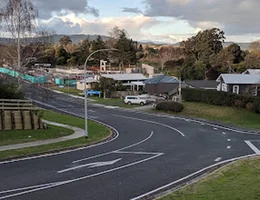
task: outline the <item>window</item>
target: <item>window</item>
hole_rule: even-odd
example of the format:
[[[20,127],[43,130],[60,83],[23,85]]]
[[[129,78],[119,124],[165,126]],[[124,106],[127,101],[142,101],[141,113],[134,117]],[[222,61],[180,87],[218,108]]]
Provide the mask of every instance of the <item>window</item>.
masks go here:
[[[239,86],[238,85],[234,85],[233,88],[233,93],[238,94],[239,94]]]
[[[258,92],[258,86],[256,86],[253,90],[252,94],[253,96],[257,96]]]
[[[223,83],[222,86],[222,91],[227,92],[227,84]]]

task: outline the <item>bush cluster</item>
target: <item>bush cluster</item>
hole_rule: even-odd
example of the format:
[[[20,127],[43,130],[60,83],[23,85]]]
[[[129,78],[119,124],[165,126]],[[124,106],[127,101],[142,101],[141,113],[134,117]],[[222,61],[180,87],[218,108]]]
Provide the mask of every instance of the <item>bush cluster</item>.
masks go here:
[[[184,108],[184,107],[181,103],[175,102],[161,102],[157,104],[155,108],[157,110],[167,111],[176,112],[181,112]]]
[[[183,91],[183,95],[182,97],[184,101],[193,102],[198,102],[205,103],[213,105],[222,106],[227,106],[241,108],[249,110],[256,113],[260,113],[260,98],[258,97],[249,96],[233,94],[233,93],[222,92],[214,90],[194,89],[188,88],[184,88]]]
[[[0,80],[0,99],[24,99],[24,95],[22,91],[23,90],[18,90],[16,85],[11,83],[5,82],[3,81],[5,80]]]

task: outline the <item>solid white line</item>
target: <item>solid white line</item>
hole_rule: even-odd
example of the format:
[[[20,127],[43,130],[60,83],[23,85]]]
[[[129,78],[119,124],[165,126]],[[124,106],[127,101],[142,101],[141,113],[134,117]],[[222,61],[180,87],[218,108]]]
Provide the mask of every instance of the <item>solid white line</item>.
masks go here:
[[[93,121],[109,128],[113,130],[116,134],[116,136],[110,140],[108,141],[103,142],[96,144],[90,145],[85,147],[81,147],[76,149],[63,151],[55,153],[46,154],[42,155],[29,157],[25,158],[16,159],[7,161],[4,161],[0,162],[0,166],[2,164],[7,164],[15,162],[30,160],[35,159],[44,158],[59,155],[68,153],[78,151],[83,150],[100,146],[104,145],[108,143],[112,142],[118,138],[120,134],[119,135],[119,131],[117,131],[117,129],[105,123],[101,122],[98,121],[98,120],[90,119]],[[51,108],[53,108],[71,115],[80,117],[80,118],[84,117],[84,116],[69,112],[55,107],[48,104],[47,104],[37,101],[30,99],[33,101],[39,104],[41,104]]]
[[[185,136],[182,132],[175,128],[171,126],[161,123],[153,121],[146,120],[137,118],[123,116],[121,115],[114,115],[114,116],[122,118],[130,119],[134,120],[141,121],[154,124],[162,126],[168,128],[177,132],[182,136],[185,137]]]
[[[141,144],[145,142],[150,139],[153,135],[154,134],[152,130],[151,133],[148,137],[141,141],[125,147],[123,148],[118,149],[116,150],[104,153],[89,157],[77,160],[72,162],[72,163],[76,163],[84,161],[91,159],[100,157],[111,154],[115,152],[116,152],[130,148]]]
[[[1,197],[0,196],[0,200],[9,198],[19,196],[26,194],[32,193],[34,192],[43,190],[51,188],[60,186],[71,183],[83,180],[94,177],[98,176],[112,172],[127,168],[131,166],[132,166],[148,161],[156,158],[163,155],[163,153],[162,153],[155,155],[149,158],[144,159],[136,162],[125,165],[115,168],[101,172],[85,176],[79,178],[73,179],[66,181],[53,183],[49,183],[50,185],[45,187],[33,189],[31,190],[18,193]]]
[[[53,183],[47,183],[49,184],[44,184],[32,186],[26,187],[15,189],[8,190],[4,191],[1,191],[0,194],[10,193],[13,192],[26,190],[31,189],[43,187],[51,185],[53,185]]]
[[[151,152],[153,153],[149,152],[135,152],[121,151],[115,151],[112,153],[121,154],[129,154],[144,155],[156,155],[161,153],[157,153]]]
[[[231,146],[227,146],[227,149],[231,149]]]
[[[219,157],[217,158],[213,161],[218,162],[223,159],[222,158],[222,157]]]
[[[185,120],[183,121],[189,120],[189,122],[193,122],[201,124],[202,122],[205,125],[212,127],[217,127],[215,128],[223,129],[229,131],[233,131],[233,132],[246,134],[253,135],[258,135],[259,137],[259,134],[257,133],[252,133],[247,131],[243,131],[226,127],[220,125],[212,124],[214,123],[205,122],[197,120],[189,119],[183,117],[171,116],[163,114],[155,114],[139,111],[136,110],[132,111],[134,110],[124,109],[120,109],[128,112],[129,112],[142,114],[150,116],[164,117],[167,118],[174,119]]]
[[[258,155],[260,155],[260,150],[254,145],[253,145],[251,141],[245,141],[246,144]]]
[[[207,167],[200,170],[196,172],[184,177],[180,179],[163,186],[160,187],[156,189],[141,195],[133,198],[129,200],[138,200],[142,198],[144,198],[155,193],[161,191],[159,190],[163,190],[176,184],[190,178],[206,171],[210,169],[227,163],[235,161],[240,159],[252,157],[256,156],[258,154],[252,154],[250,155],[244,156],[231,159],[220,162]]]

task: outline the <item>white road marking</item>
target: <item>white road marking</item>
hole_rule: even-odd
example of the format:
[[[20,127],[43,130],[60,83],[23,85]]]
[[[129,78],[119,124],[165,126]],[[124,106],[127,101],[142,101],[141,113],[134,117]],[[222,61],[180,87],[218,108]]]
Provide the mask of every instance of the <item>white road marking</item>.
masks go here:
[[[260,150],[254,145],[253,145],[251,141],[245,141],[246,144],[258,155],[260,155]]]
[[[115,151],[112,153],[121,154],[129,154],[144,155],[156,155],[161,153],[149,152],[135,152],[121,151]]]
[[[221,133],[224,135],[226,135],[226,133],[224,132]]]
[[[228,142],[232,141],[230,140],[232,139],[227,139]]]
[[[130,148],[136,146],[145,142],[150,139],[153,135],[154,134],[152,130],[151,133],[152,134],[148,135],[150,136],[141,141],[125,147],[123,148],[108,152],[101,154],[100,154],[93,156],[77,160],[72,162],[72,163],[76,163],[84,161],[91,159],[100,157],[111,154],[115,152],[116,152]]]
[[[91,168],[93,168],[105,166],[112,165],[116,163],[121,160],[123,159],[121,158],[118,159],[110,161],[99,162],[91,163],[86,164],[73,167],[62,170],[57,172],[58,173],[62,173],[70,171],[77,169],[86,167]]]
[[[0,200],[9,198],[14,197],[20,196],[22,195],[31,193],[47,189],[61,186],[67,184],[73,183],[76,182],[90,178],[95,177],[112,172],[127,168],[135,165],[140,164],[147,161],[151,160],[163,155],[163,153],[159,153],[151,157],[125,165],[101,172],[85,176],[74,179],[69,180],[60,182],[57,182],[46,184],[48,186],[44,187],[38,188],[25,191],[14,194],[9,195],[0,197]],[[18,191],[19,189],[20,188],[16,189],[14,189]],[[33,187],[32,185],[31,187]],[[3,192],[5,192],[4,190]]]
[[[177,129],[171,126],[161,123],[153,121],[146,120],[137,118],[123,116],[121,115],[114,115],[114,116],[122,118],[130,119],[134,120],[141,121],[154,124],[162,126],[168,128],[177,132],[182,136],[185,137],[184,133],[183,133]]]
[[[231,146],[227,146],[227,149],[231,149]]]
[[[214,127],[214,130],[218,130],[218,128]]]
[[[222,157],[219,157],[217,158],[213,161],[218,162],[223,159],[222,158]]]
[[[211,165],[196,172],[182,178],[178,180],[172,182],[166,185],[160,187],[156,189],[141,195],[133,198],[129,200],[138,200],[146,197],[156,193],[160,191],[170,187],[181,182],[200,174],[210,169],[215,167],[220,166],[227,163],[242,159],[256,156],[258,154],[252,154],[250,155],[244,156],[231,159],[216,163],[216,164]]]
[[[38,188],[47,186],[52,185],[54,184],[52,183],[47,183],[49,184],[44,184],[32,186],[26,187],[15,189],[8,190],[0,192],[0,194],[2,194],[14,192],[21,191],[25,190]]]
[[[253,135],[259,135],[258,133],[254,133],[246,131],[243,131],[226,127],[219,125],[214,124],[209,122],[204,122],[197,120],[189,119],[182,117],[172,116],[164,114],[154,114],[141,111],[126,109],[118,108],[120,109],[129,112],[142,114],[146,115],[151,116],[163,117],[173,119],[186,120],[184,121],[189,120],[191,122],[199,123],[199,124],[203,123],[203,124],[211,127],[215,127],[221,129],[223,129],[229,131],[233,131],[233,132],[246,134]]]
[[[88,112],[96,113],[95,112],[97,111],[92,110],[88,110]]]
[[[7,164],[15,162],[24,161],[33,159],[37,159],[42,158],[49,157],[62,154],[73,152],[87,149],[92,148],[99,146],[101,146],[105,144],[109,143],[115,140],[120,136],[119,131],[113,127],[107,124],[94,119],[91,119],[91,120],[107,127],[114,131],[116,134],[116,136],[112,139],[108,141],[103,142],[96,144],[71,150],[68,150],[60,152],[47,154],[36,156],[25,158],[16,159],[7,161],[4,161],[0,162],[0,166],[2,164]],[[48,104],[43,103],[39,101],[37,101],[30,99],[31,100],[39,104],[64,112],[71,115],[80,117],[81,118],[85,116],[81,115],[80,115],[73,113],[67,111],[59,108],[57,108]]]
[[[106,108],[111,109],[115,109],[120,107],[117,106],[103,106]]]

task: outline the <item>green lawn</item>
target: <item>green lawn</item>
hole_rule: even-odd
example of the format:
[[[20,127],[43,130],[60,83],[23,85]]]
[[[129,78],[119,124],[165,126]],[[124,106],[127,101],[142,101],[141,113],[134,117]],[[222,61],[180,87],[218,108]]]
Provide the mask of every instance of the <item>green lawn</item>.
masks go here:
[[[1,159],[20,156],[25,156],[53,151],[60,150],[68,148],[72,148],[85,146],[92,143],[97,142],[108,137],[111,133],[109,129],[106,127],[95,122],[91,121],[90,120],[88,124],[89,130],[89,136],[87,141],[84,137],[67,141],[34,147],[25,148],[21,149],[4,151],[0,152],[0,159]],[[44,119],[55,122],[69,125],[81,128],[83,129],[84,127],[84,119],[74,117],[67,115],[57,113],[50,111],[44,111]]]
[[[247,128],[260,129],[260,114],[256,114],[247,110],[230,107],[223,107],[210,105],[206,104],[198,103],[184,102],[185,107],[181,115],[207,119],[210,120],[220,121],[226,123],[232,124],[243,127]]]
[[[140,106],[138,105],[128,105],[124,103],[122,99],[118,98],[105,98],[107,99],[96,97],[90,97],[88,98],[92,99],[96,101],[91,103],[103,104],[101,105],[116,106],[126,108],[134,108]]]
[[[56,90],[62,92],[69,94],[75,95],[78,96],[84,96],[84,92],[80,90],[76,89],[78,88],[72,87],[66,87],[62,88],[58,87],[51,87],[50,89]]]
[[[260,129],[260,114],[256,114],[252,112],[242,109],[235,108],[231,107],[217,106],[201,103],[185,102],[183,102],[184,106],[184,110],[180,113],[172,113],[175,115],[183,116],[192,117],[222,122],[246,128],[259,129]]]
[[[69,135],[74,133],[74,131],[66,128],[49,125],[47,130],[18,130],[4,131],[0,131],[0,146],[5,145],[16,144],[28,142],[32,142],[40,140],[44,140],[57,138]]]
[[[260,157],[254,158],[238,161],[223,168],[217,171],[205,178],[195,183],[185,187],[173,193],[158,199],[161,200],[260,200],[260,189],[259,185],[260,181]]]

